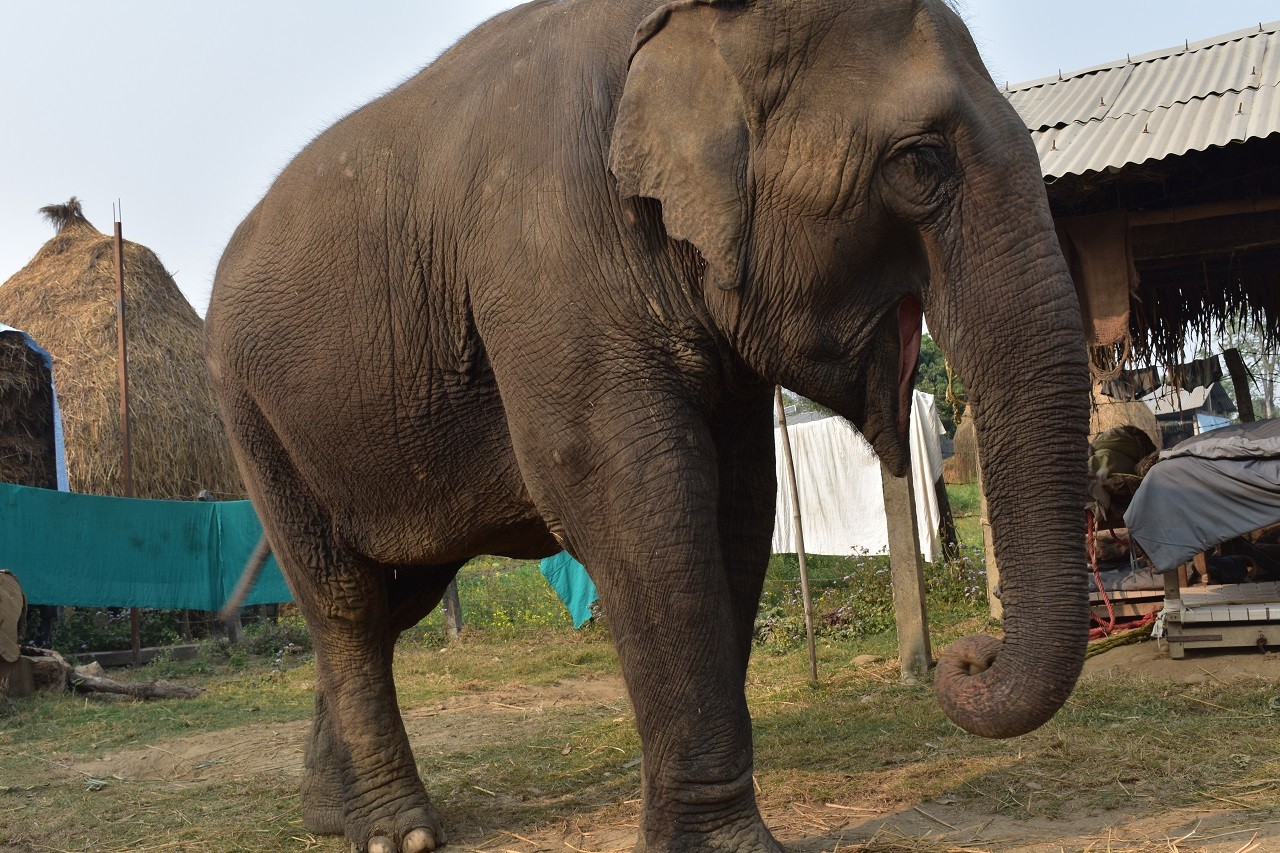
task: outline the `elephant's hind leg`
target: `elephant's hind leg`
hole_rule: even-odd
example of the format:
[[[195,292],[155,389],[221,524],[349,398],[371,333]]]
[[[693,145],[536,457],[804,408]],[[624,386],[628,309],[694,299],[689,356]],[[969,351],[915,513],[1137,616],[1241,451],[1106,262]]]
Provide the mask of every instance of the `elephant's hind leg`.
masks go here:
[[[249,395],[222,391],[224,414],[250,491],[268,529],[273,548],[311,631],[317,663],[317,737],[308,756],[309,769],[319,773],[321,785],[310,790],[322,799],[303,806],[317,823],[333,829],[333,789],[343,789],[342,829],[357,853],[423,853],[446,843],[439,816],[419,778],[396,701],[392,673],[393,609],[390,603],[391,574],[386,567],[367,560],[345,548],[334,533],[329,516],[292,465],[289,454]]]
[[[305,770],[301,793],[303,825],[310,833],[340,836],[344,831],[344,816],[347,793],[352,784],[350,761],[343,750],[328,707],[329,675],[318,671],[314,718],[306,751]],[[402,572],[394,572],[387,585],[391,619],[387,639],[392,648],[401,633],[416,624],[439,604],[447,586],[463,563],[459,562],[449,565],[411,568]]]

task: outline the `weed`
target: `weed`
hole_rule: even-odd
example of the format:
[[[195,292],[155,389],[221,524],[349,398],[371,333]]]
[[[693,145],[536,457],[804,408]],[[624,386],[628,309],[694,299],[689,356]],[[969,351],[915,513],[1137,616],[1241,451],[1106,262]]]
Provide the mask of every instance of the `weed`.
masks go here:
[[[860,555],[849,557],[814,556],[807,559],[816,635],[844,639],[868,637],[890,631],[895,627],[889,558]],[[771,560],[756,624],[756,638],[762,645],[788,647],[805,639],[805,625],[799,580],[798,561],[795,555],[775,555]],[[925,565],[926,590],[932,607],[947,607],[953,617],[977,616],[985,607],[985,574],[978,553],[966,547],[958,559]]]
[[[68,608],[61,608],[53,629],[53,647],[68,656],[84,651],[118,650],[131,648],[131,617],[129,608]],[[174,627],[173,611],[143,609],[140,613],[140,638],[142,646],[161,646],[178,642],[179,636]]]

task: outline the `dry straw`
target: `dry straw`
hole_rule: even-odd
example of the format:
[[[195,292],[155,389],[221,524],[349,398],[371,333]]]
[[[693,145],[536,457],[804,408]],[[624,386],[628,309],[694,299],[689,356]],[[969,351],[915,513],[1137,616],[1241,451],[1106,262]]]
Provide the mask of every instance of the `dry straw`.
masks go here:
[[[52,355],[65,435],[69,486],[75,492],[122,495],[121,456],[113,238],[98,231],[86,219],[76,198],[41,209],[58,231],[28,264],[0,288],[0,321],[26,331]],[[244,495],[216,409],[203,356],[203,324],[155,254],[143,245],[124,242],[125,292],[130,384],[133,481],[137,497],[191,500],[204,488],[225,499]]]

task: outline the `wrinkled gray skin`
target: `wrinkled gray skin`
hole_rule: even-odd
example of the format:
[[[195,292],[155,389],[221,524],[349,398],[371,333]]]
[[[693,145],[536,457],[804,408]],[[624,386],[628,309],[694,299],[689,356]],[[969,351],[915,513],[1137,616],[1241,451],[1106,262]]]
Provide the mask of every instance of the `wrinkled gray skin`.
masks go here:
[[[316,715],[303,792],[304,825],[312,832],[344,832],[358,851],[422,851],[444,843],[441,819],[419,780],[394,697],[390,660],[396,635],[431,610],[460,565],[477,553],[539,558],[565,546],[590,568],[616,641],[644,747],[641,849],[778,851],[753,800],[751,732],[743,684],[775,510],[769,389],[779,382],[851,418],[893,470],[905,468],[904,419],[919,332],[918,299],[974,398],[1006,613],[1005,641],[964,641],[939,663],[937,691],[949,716],[970,732],[1009,737],[1041,725],[1068,697],[1086,646],[1082,520],[1087,384],[1079,310],[1051,225],[1036,156],[1024,127],[991,82],[961,21],[938,0],[656,3],[652,0],[567,0],[524,5],[481,26],[414,79],[333,126],[296,158],[234,235],[219,268],[208,318],[208,358],[241,470],[316,642]]]

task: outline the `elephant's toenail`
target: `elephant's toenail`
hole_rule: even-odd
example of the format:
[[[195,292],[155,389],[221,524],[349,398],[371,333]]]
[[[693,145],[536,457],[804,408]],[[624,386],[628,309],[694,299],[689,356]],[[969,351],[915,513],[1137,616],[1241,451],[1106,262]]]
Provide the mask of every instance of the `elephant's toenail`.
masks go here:
[[[436,846],[431,833],[424,829],[419,828],[412,831],[406,836],[402,845],[402,853],[424,853],[424,851],[434,851]]]
[[[396,853],[396,847],[389,838],[382,836],[376,836],[371,838],[368,844],[368,853]]]

